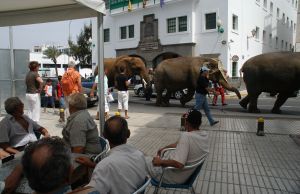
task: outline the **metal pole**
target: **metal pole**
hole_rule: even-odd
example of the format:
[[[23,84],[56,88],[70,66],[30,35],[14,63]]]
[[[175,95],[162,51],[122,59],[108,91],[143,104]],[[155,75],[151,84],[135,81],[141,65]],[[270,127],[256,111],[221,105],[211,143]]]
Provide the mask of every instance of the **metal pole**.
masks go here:
[[[68,41],[71,40],[70,29],[72,20],[70,20],[69,23],[69,33],[68,31],[69,34]],[[68,49],[68,65],[70,61],[70,46]]]
[[[100,135],[104,134],[103,133],[105,119],[104,118],[104,112],[105,114],[104,105],[104,60],[103,33],[103,15],[102,13],[98,13],[97,16],[97,31],[96,46],[97,44],[96,51],[97,55],[98,75],[98,87],[97,85],[98,91],[98,96],[99,100],[98,104],[99,112],[99,117]]]
[[[11,70],[11,96],[13,96],[14,97],[16,93],[15,90],[15,78],[14,74],[15,64],[14,58],[13,41],[13,31],[12,26],[9,26],[9,33],[10,49],[10,54]]]

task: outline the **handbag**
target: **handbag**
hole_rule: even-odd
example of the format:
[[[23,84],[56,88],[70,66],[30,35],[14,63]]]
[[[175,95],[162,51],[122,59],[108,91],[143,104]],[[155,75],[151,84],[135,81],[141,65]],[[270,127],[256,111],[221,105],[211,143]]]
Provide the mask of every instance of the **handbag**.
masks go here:
[[[107,101],[109,102],[113,102],[114,100],[113,95],[111,93],[107,95]]]

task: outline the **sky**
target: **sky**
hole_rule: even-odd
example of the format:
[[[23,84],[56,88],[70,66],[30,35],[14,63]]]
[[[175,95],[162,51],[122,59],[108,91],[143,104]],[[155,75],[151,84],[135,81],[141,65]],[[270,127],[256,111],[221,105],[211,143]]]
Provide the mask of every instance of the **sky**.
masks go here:
[[[89,24],[92,18],[85,18],[87,19],[71,20],[56,22],[46,23],[29,25],[15,26],[13,28],[13,33],[14,49],[28,49],[32,50],[35,45],[49,44],[50,45],[58,45],[67,46],[67,43],[69,35],[69,25],[70,27],[70,33],[72,40],[76,41],[76,37],[77,37],[84,26],[84,24]],[[6,48],[5,49],[9,48],[9,27],[0,27],[0,49]]]

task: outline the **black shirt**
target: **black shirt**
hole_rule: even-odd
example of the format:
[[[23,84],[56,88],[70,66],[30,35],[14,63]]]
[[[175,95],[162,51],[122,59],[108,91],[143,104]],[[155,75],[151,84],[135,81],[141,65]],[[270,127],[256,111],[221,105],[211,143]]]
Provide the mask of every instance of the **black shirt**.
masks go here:
[[[209,80],[205,77],[200,75],[197,81],[197,83],[196,92],[204,95],[208,94],[208,91],[206,89],[209,85]]]
[[[116,79],[117,84],[116,88],[120,91],[127,91],[128,89],[128,87],[126,85],[127,77],[123,74],[121,74],[117,76]]]

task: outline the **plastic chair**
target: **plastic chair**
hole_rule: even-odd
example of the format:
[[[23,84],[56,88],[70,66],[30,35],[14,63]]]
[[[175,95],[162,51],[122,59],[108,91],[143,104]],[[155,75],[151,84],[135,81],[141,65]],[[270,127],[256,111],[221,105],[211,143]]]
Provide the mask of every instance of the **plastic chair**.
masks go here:
[[[156,187],[154,193],[157,194],[159,189],[162,188],[181,189],[186,189],[190,190],[191,193],[195,194],[194,187],[193,189],[193,184],[196,179],[197,178],[205,160],[208,154],[205,154],[199,161],[191,165],[187,165],[180,169],[172,167],[167,167],[163,168],[162,174],[158,182],[157,180],[152,178],[151,181],[151,185]],[[171,170],[182,171],[190,169],[192,169],[195,168],[194,172],[192,174],[186,182],[182,184],[173,184],[163,183],[163,177],[166,172]],[[175,148],[169,148],[164,150],[163,150],[161,155],[163,156],[167,151],[175,150]]]
[[[145,191],[147,186],[150,184],[151,180],[151,179],[148,175],[145,179],[145,181],[143,185],[140,185],[142,186],[137,189],[139,190],[137,190],[132,194],[144,194]]]
[[[110,148],[108,140],[107,140],[104,138],[100,136],[99,138],[100,144],[103,150],[100,154],[96,155],[93,159],[94,162],[97,163],[103,159],[108,151],[109,151]]]

